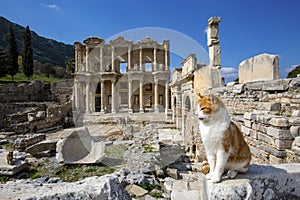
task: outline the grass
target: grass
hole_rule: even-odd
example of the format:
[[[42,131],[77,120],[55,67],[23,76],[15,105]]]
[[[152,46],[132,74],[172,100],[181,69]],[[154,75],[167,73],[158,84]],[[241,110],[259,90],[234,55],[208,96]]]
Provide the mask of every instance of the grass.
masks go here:
[[[57,78],[46,77],[48,76],[42,74],[40,75],[34,75],[28,79],[23,73],[18,73],[14,76],[14,80],[12,80],[10,75],[6,75],[5,77],[0,77],[0,83],[4,84],[11,83],[29,83],[34,80],[42,80],[46,83],[57,82],[61,80]]]

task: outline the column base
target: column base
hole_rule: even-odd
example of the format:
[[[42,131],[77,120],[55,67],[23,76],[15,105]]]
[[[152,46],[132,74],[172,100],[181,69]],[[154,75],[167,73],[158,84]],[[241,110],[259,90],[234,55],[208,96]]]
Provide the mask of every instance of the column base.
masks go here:
[[[144,113],[144,109],[140,109],[139,112],[140,113]]]
[[[101,109],[100,114],[105,114],[105,113],[104,109]]]
[[[116,110],[112,109],[111,113],[115,114],[116,112]]]
[[[132,109],[128,109],[128,113],[133,113],[133,110]]]

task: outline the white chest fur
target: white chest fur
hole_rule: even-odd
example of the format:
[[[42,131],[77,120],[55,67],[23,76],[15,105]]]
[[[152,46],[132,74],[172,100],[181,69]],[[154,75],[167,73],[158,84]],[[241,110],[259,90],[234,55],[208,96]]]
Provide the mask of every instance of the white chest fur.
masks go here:
[[[206,150],[209,153],[215,153],[222,148],[223,148],[222,141],[223,136],[230,124],[230,118],[227,110],[221,108],[217,112],[213,114],[209,117],[209,121],[200,121],[199,126],[200,131],[202,140]]]

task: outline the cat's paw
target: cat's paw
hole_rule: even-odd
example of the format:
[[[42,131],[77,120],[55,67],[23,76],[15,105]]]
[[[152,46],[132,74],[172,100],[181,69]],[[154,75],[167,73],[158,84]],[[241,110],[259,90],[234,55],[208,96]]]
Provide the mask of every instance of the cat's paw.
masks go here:
[[[234,170],[230,170],[227,172],[227,176],[231,179],[235,178],[237,176],[238,172]]]
[[[206,173],[206,179],[210,180],[211,179],[213,174],[212,173],[208,173],[207,175]]]
[[[212,180],[213,183],[217,183],[221,182],[222,178],[221,180],[221,177],[217,176],[212,176],[211,180]]]

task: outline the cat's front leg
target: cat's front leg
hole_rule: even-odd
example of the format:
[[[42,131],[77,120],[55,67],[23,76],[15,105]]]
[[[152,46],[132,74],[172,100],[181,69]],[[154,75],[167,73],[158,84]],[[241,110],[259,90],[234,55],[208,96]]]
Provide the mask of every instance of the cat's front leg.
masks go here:
[[[209,181],[212,177],[214,173],[215,169],[216,162],[216,158],[215,154],[209,154],[208,153],[207,158],[209,165],[210,169],[208,175],[207,173],[206,177]]]
[[[216,183],[220,182],[222,178],[222,175],[224,171],[229,155],[228,153],[222,150],[221,150],[217,152],[216,160],[216,164],[214,172],[211,179],[212,179],[213,182]]]

